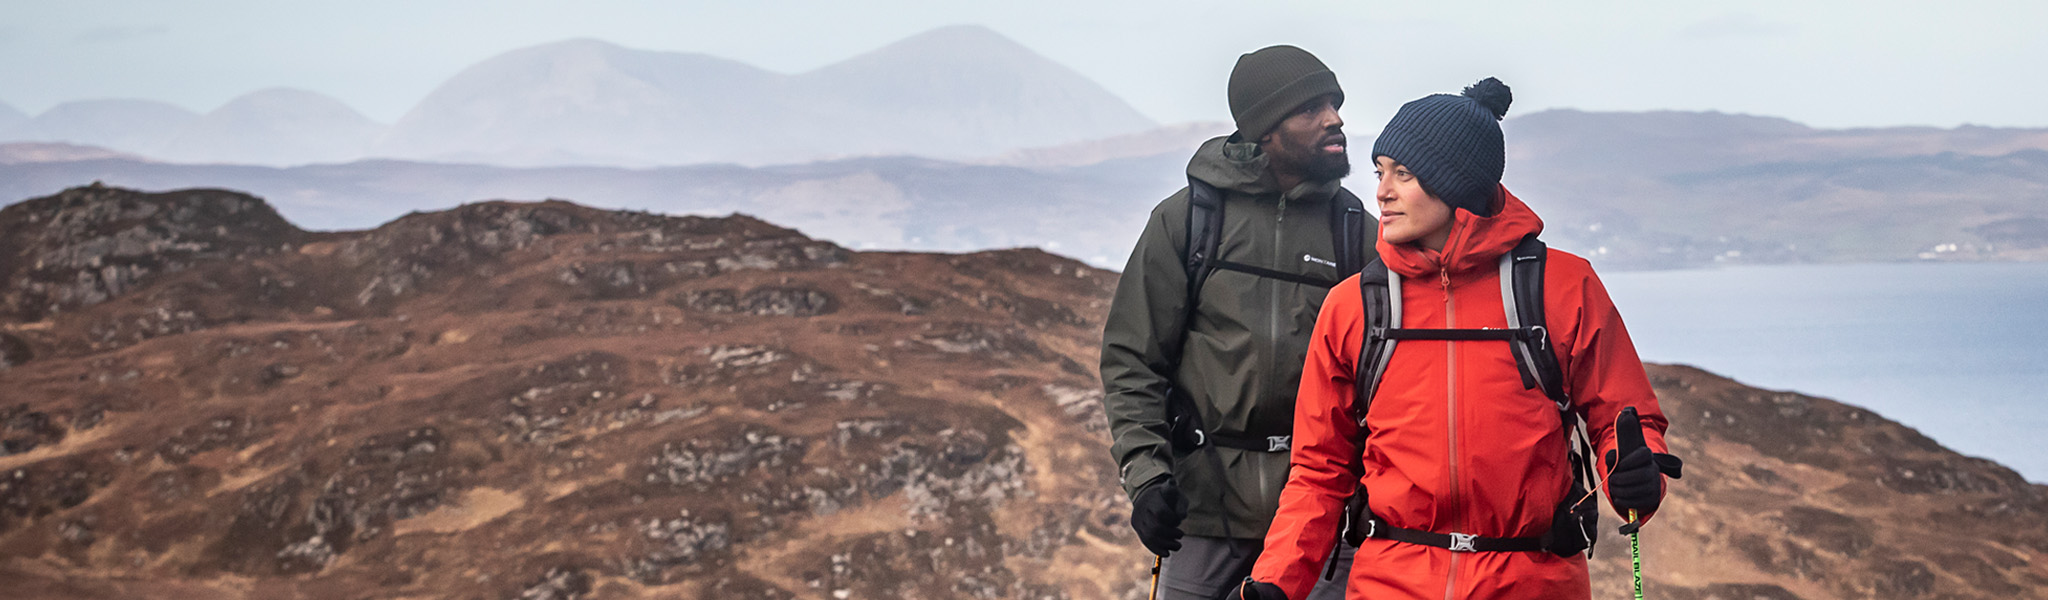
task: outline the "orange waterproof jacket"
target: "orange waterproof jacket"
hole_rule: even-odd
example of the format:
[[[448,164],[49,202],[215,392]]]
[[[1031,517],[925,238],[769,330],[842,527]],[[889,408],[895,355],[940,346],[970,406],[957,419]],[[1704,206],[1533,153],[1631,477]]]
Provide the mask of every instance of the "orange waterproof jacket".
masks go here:
[[[1252,578],[1276,584],[1292,599],[1306,598],[1337,538],[1339,516],[1356,483],[1364,483],[1372,512],[1394,527],[1492,537],[1542,536],[1571,482],[1566,435],[1555,404],[1539,389],[1525,389],[1506,341],[1400,340],[1367,415],[1368,434],[1361,449],[1352,410],[1355,366],[1365,326],[1356,276],[1330,291],[1313,334],[1297,397],[1290,475]],[[1663,435],[1667,425],[1634,348],[1602,284],[1584,259],[1552,248],[1547,259],[1543,288],[1548,329],[1574,406],[1588,422],[1597,457],[1616,447],[1613,423],[1623,407],[1636,406],[1651,450],[1667,453]],[[1497,259],[1543,226],[1531,209],[1503,189],[1503,209],[1487,219],[1460,210],[1442,253],[1380,241],[1379,254],[1402,279],[1402,328],[1506,328]],[[1584,553],[1566,559],[1546,552],[1463,552],[1370,538],[1358,549],[1349,577],[1348,598],[1589,598],[1590,590]]]

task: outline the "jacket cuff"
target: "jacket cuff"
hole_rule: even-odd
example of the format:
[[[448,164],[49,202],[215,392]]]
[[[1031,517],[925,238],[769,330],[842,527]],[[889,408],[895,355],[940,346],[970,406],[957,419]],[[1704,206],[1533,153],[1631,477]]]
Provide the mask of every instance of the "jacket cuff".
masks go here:
[[[1126,464],[1120,474],[1120,481],[1128,498],[1135,499],[1144,488],[1171,475],[1171,469],[1160,461],[1153,459],[1138,459]]]

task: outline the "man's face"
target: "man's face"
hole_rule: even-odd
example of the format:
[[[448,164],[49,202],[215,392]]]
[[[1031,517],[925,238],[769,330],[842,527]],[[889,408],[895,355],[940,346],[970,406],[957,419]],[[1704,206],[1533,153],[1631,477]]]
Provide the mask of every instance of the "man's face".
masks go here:
[[[1272,167],[1278,171],[1296,176],[1305,181],[1326,181],[1340,179],[1349,174],[1350,166],[1346,152],[1346,138],[1341,129],[1343,122],[1338,115],[1335,95],[1324,95],[1300,105],[1261,140],[1261,148],[1270,155]]]

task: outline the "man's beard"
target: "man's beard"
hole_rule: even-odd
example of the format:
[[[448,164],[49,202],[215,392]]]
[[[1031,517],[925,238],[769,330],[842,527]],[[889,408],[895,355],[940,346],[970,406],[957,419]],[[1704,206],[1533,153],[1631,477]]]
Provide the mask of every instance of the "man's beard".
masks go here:
[[[1309,161],[1300,167],[1305,180],[1314,181],[1330,181],[1344,178],[1350,173],[1351,168],[1346,151],[1332,154],[1319,152],[1315,152]]]
[[[1351,168],[1347,152],[1325,153],[1312,148],[1298,152],[1282,143],[1277,151],[1269,153],[1276,167],[1300,176],[1305,181],[1321,182],[1341,179],[1350,173]]]

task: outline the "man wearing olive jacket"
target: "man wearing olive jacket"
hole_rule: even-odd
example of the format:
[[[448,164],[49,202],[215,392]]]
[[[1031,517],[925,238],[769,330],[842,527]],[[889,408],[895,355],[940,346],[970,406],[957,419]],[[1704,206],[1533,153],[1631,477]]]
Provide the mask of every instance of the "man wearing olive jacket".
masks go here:
[[[1338,109],[1344,97],[1335,77],[1314,55],[1293,46],[1274,46],[1241,56],[1231,74],[1228,94],[1237,132],[1203,143],[1186,168],[1191,185],[1155,206],[1122,274],[1105,326],[1101,363],[1106,408],[1122,485],[1133,501],[1132,526],[1148,550],[1167,558],[1161,584],[1162,598],[1216,598],[1244,578],[1258,557],[1289,470],[1288,443],[1297,388],[1309,339],[1328,289],[1370,259],[1375,239],[1362,225],[1363,207],[1357,197],[1338,185],[1350,169]],[[1341,598],[1343,579],[1317,588],[1311,598]]]

